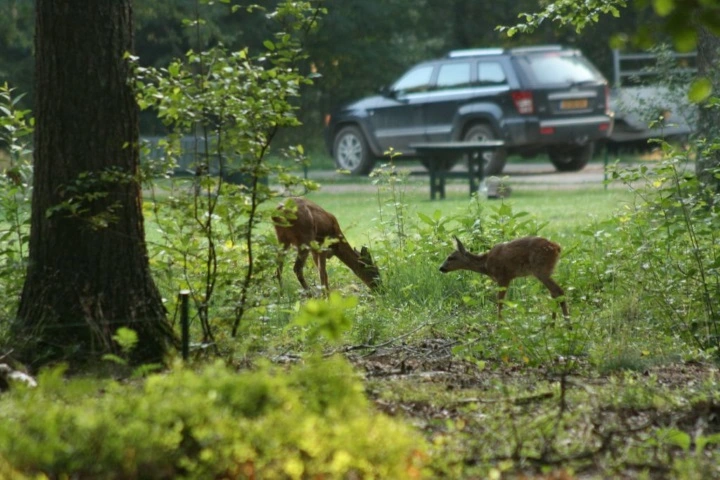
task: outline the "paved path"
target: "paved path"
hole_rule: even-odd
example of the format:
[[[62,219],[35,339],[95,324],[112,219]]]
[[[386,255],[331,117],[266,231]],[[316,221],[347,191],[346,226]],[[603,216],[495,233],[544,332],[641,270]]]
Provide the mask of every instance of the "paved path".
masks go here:
[[[506,166],[502,176],[513,189],[571,189],[595,187],[601,188],[605,177],[603,162],[592,163],[580,172],[557,172],[551,164],[537,163],[511,163]],[[322,186],[322,191],[333,192],[346,192],[376,190],[377,187],[364,180],[358,183],[348,183],[349,175],[329,171],[313,171],[309,173],[309,178],[318,181]],[[411,176],[407,183],[408,188],[420,190],[424,189],[429,192],[429,180],[426,170],[419,166],[410,168]],[[450,191],[460,191],[468,189],[468,184],[466,180],[449,180],[446,189]],[[611,185],[612,189],[622,185]]]

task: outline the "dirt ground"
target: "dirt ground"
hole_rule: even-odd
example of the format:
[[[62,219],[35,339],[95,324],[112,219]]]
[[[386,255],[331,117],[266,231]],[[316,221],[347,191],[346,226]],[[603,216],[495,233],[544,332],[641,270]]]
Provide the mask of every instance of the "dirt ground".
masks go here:
[[[369,396],[380,411],[403,419],[420,428],[430,442],[444,435],[452,435],[447,425],[464,424],[463,438],[451,449],[464,472],[460,478],[481,478],[473,468],[479,464],[513,460],[516,467],[505,472],[502,478],[544,478],[548,479],[633,478],[674,478],[673,471],[660,448],[646,460],[633,460],[632,449],[649,449],[656,432],[671,428],[688,432],[688,438],[706,438],[720,432],[720,402],[706,399],[695,401],[691,398],[700,386],[717,380],[719,371],[715,365],[695,363],[674,363],[632,372],[618,372],[602,375],[582,366],[566,378],[560,379],[554,366],[533,367],[489,359],[480,367],[453,354],[452,350],[460,341],[442,339],[427,339],[414,344],[397,343],[380,348],[348,347],[345,354],[365,377]],[[586,431],[593,441],[573,449],[572,453],[551,447],[536,456],[523,457],[519,450],[516,459],[493,453],[492,447],[474,445],[473,437],[482,438],[487,425],[509,423],[501,417],[511,411],[535,411],[539,416],[553,410],[566,401],[559,398],[565,388],[579,393],[598,392],[607,387],[618,388],[617,382],[634,385],[649,382],[648,392],[660,397],[677,395],[677,405],[621,403],[606,403],[589,393],[586,401],[593,406],[577,420],[573,417],[570,423],[583,422],[573,428]],[[499,399],[492,384],[525,385],[527,390],[510,399]],[[709,460],[709,471],[696,478],[720,478],[716,461]],[[567,413],[586,408],[568,401]],[[667,454],[671,459],[678,449],[670,446]],[[451,478],[447,473],[437,472],[437,478]],[[563,382],[562,389],[547,387]],[[483,459],[478,458],[478,451],[485,451]],[[406,391],[415,388],[416,395]],[[493,421],[493,408],[498,415]]]

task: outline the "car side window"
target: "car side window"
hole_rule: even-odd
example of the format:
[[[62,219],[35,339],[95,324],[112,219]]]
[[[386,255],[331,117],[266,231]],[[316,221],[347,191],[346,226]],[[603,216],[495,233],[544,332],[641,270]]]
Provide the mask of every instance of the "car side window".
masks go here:
[[[478,82],[480,86],[488,86],[503,85],[507,83],[507,79],[501,64],[498,62],[478,62]]]
[[[453,63],[443,65],[440,67],[436,84],[436,88],[441,89],[463,88],[470,86],[470,76],[471,68],[469,63]]]
[[[415,68],[405,73],[400,79],[396,81],[392,88],[393,91],[400,94],[407,93],[412,93],[426,91],[430,88],[430,82],[433,71],[433,67],[432,65]]]

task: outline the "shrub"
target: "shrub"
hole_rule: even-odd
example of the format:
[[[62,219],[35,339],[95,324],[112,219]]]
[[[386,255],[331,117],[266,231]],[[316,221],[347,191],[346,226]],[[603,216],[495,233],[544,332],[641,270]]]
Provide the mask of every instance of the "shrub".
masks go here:
[[[12,471],[29,476],[40,474],[52,478],[312,478],[414,478],[420,476],[425,446],[420,436],[404,425],[372,411],[362,392],[362,385],[346,362],[339,359],[318,359],[285,371],[266,365],[253,372],[237,373],[219,363],[195,371],[179,367],[168,373],[149,376],[143,384],[123,385],[110,381],[99,389],[97,380],[92,383],[77,379],[66,383],[61,378],[61,370],[47,371],[39,377],[39,388],[14,391],[2,399],[0,442],[0,471]]]

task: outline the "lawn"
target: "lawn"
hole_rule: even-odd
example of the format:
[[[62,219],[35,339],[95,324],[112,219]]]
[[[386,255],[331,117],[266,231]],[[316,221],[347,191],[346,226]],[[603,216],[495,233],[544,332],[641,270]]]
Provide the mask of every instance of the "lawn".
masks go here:
[[[540,222],[547,224],[540,233],[544,235],[570,235],[575,229],[585,228],[600,219],[610,217],[619,209],[632,200],[632,194],[624,189],[613,188],[606,190],[599,186],[568,190],[516,190],[509,199],[495,200],[482,199],[481,203],[490,211],[502,204],[510,205],[515,212],[527,212]],[[379,235],[378,225],[382,212],[389,216],[394,210],[388,203],[392,201],[387,193],[368,187],[366,191],[358,191],[350,188],[348,192],[337,192],[327,193],[322,190],[309,194],[308,197],[336,215],[344,232],[352,242],[365,241],[368,235]],[[432,215],[438,212],[444,216],[462,215],[476,208],[476,200],[470,198],[465,191],[449,193],[446,199],[433,201],[429,200],[426,182],[419,188],[411,188],[403,197],[409,223],[418,223],[417,213]]]

